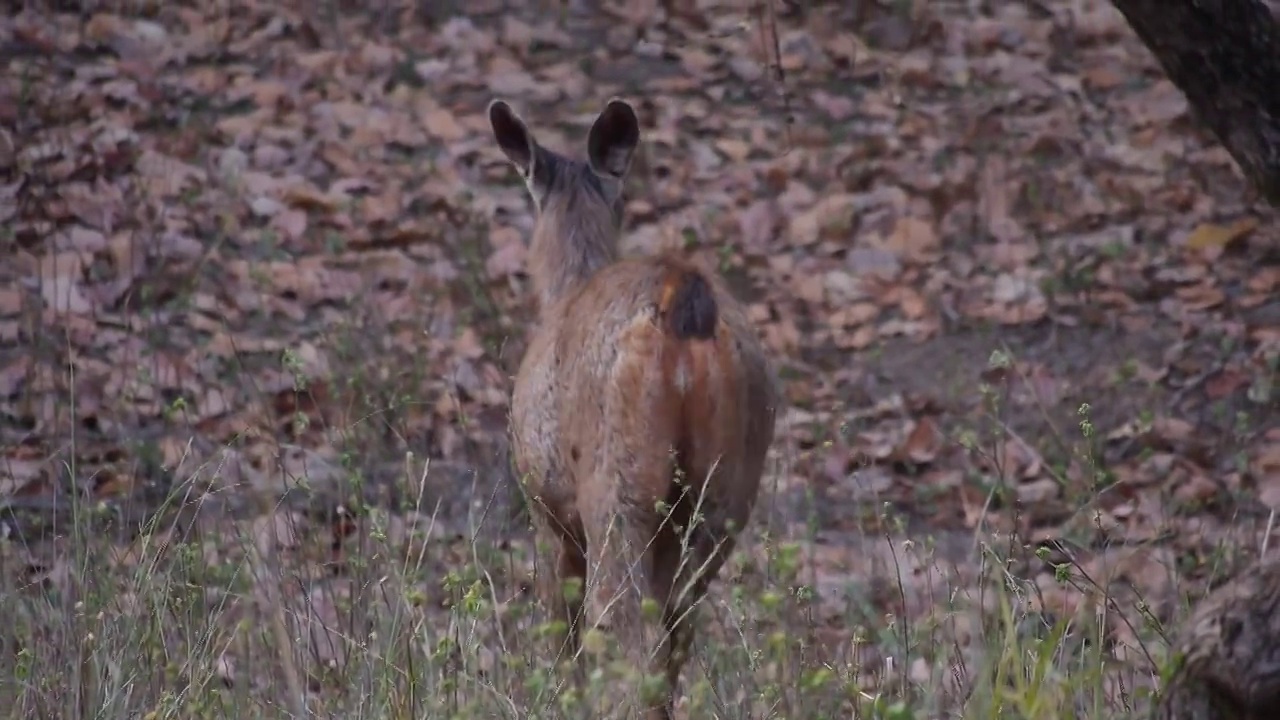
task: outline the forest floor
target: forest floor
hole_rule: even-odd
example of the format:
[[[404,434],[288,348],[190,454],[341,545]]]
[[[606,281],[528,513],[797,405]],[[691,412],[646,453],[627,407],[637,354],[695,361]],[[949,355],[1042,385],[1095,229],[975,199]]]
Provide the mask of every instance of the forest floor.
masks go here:
[[[511,381],[533,313],[524,262],[532,215],[522,184],[492,140],[484,110],[494,96],[511,102],[545,146],[581,153],[588,125],[610,96],[626,97],[640,113],[643,149],[629,180],[625,251],[685,247],[721,269],[741,295],[779,367],[788,398],[751,537],[716,592],[731,621],[733,588],[769,588],[782,574],[813,591],[796,611],[817,644],[892,678],[903,667],[895,698],[958,673],[917,630],[947,613],[946,647],[984,636],[955,605],[963,594],[982,617],[1001,614],[981,593],[994,573],[1006,582],[1009,618],[1096,619],[1117,684],[1099,674],[1097,707],[1129,707],[1129,690],[1157,676],[1164,630],[1196,596],[1266,546],[1279,500],[1280,228],[1109,3],[785,3],[759,8],[725,0],[686,2],[673,18],[652,2],[304,3],[231,0],[73,13],[31,8],[0,20],[0,280],[0,516],[7,602],[30,610],[40,588],[85,603],[87,572],[149,579],[183,547],[205,567],[287,567],[278,583],[188,567],[180,584],[221,609],[198,626],[228,643],[201,667],[260,701],[279,687],[237,630],[258,613],[311,638],[279,666],[284,685],[346,667],[355,634],[334,630],[365,586],[351,580],[376,539],[393,559],[415,557],[411,607],[441,608],[455,632],[464,567],[487,567],[486,592],[501,608],[521,591],[530,567],[520,499],[511,481],[504,434]],[[164,668],[135,696],[101,695],[122,708],[161,707]],[[12,641],[15,652],[63,625],[36,616]],[[30,710],[52,694],[29,688],[19,701]]]

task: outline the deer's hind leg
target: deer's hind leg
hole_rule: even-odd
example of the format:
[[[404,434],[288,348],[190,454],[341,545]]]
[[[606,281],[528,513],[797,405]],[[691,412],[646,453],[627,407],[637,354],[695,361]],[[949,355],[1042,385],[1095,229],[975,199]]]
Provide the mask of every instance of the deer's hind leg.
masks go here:
[[[563,623],[563,632],[552,633],[551,659],[557,664],[567,659],[577,665],[586,578],[586,560],[582,541],[571,529],[561,527],[556,520],[544,511],[534,508],[531,512],[536,550],[537,565],[535,575],[535,586],[538,599],[549,614],[549,621]]]
[[[598,477],[600,486],[608,482],[611,488],[595,488],[585,497],[583,519],[587,538],[588,590],[586,601],[586,626],[608,630],[615,635],[625,650],[649,654],[655,649],[657,623],[644,608],[647,599],[652,599],[660,603],[662,599],[653,597],[654,536],[658,528],[654,507],[642,507],[642,499],[628,497],[626,485],[635,471],[622,475],[606,469]]]
[[[661,621],[663,598],[655,594],[655,550],[656,514],[650,506],[647,510],[629,499],[610,492],[589,503],[590,510],[583,514],[588,540],[588,592],[585,611],[585,628],[598,628],[612,635],[631,669],[643,678],[663,677],[665,673],[665,629]],[[640,698],[637,704],[630,697],[624,704],[629,707],[640,707],[645,720],[668,720],[669,697],[664,695]]]
[[[663,658],[668,687],[674,701],[683,667],[687,664],[699,621],[699,608],[712,582],[716,578],[735,545],[735,534],[726,531],[722,511],[706,500],[699,501],[695,493],[689,493],[677,504],[672,524],[657,561],[666,595],[663,619],[666,635]]]
[[[580,488],[580,503],[587,540],[588,584],[585,627],[606,629],[615,639],[632,669],[645,678],[662,677],[665,672],[665,629],[661,621],[664,596],[654,591],[658,584],[655,545],[662,517],[659,506],[671,479],[671,454],[666,443],[646,442],[646,434],[620,432],[608,434],[597,470],[590,475],[591,481]],[[641,702],[647,718],[667,718],[666,709],[669,704],[666,697],[648,697]]]

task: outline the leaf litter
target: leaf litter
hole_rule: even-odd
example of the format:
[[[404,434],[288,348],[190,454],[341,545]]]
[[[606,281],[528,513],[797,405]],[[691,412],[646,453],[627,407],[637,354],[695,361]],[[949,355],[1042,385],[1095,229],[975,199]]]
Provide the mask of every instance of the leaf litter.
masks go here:
[[[175,5],[144,14],[21,12],[2,21],[0,36],[24,48],[0,86],[7,126],[0,130],[0,216],[8,226],[0,286],[0,489],[8,534],[54,533],[53,500],[71,493],[119,510],[121,528],[146,521],[175,490],[205,518],[216,508],[277,546],[306,547],[296,535],[347,524],[351,474],[360,475],[360,500],[391,509],[401,525],[422,520],[400,510],[415,497],[448,520],[433,526],[441,568],[465,550],[464,533],[510,490],[503,435],[509,384],[531,315],[523,267],[531,219],[524,193],[491,145],[483,108],[494,94],[519,104],[556,147],[579,136],[600,102],[616,93],[636,101],[646,135],[631,183],[624,249],[635,253],[676,246],[709,256],[741,294],[784,375],[789,400],[761,524],[810,543],[828,622],[839,625],[842,584],[892,569],[874,546],[890,507],[912,533],[936,534],[958,562],[976,529],[1010,531],[1060,550],[1100,578],[1118,540],[1149,542],[1148,558],[1122,561],[1124,581],[1170,605],[1169,565],[1193,569],[1221,543],[1250,547],[1280,498],[1275,379],[1280,349],[1276,231],[1223,150],[1192,122],[1186,104],[1108,3],[1091,0],[1066,6],[813,3],[777,19],[780,82],[760,16],[714,0],[684,3],[675,18],[651,4],[591,10],[514,1],[477,3],[469,15],[427,16],[407,2],[335,13],[289,4]],[[1030,568],[1058,613],[1088,594],[1053,582],[1053,566]],[[425,488],[405,480],[405,452],[433,461]],[[261,516],[259,494],[282,509]]]

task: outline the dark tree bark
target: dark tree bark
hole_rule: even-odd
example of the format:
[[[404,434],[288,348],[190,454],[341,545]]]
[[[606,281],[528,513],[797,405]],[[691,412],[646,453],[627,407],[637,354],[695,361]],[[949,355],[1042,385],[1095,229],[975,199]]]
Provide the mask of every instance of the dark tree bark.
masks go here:
[[[1274,205],[1280,205],[1280,24],[1261,0],[1111,0],[1140,39],[1153,53],[1171,81],[1183,92],[1198,117],[1213,131],[1263,197]]]
[[[1172,648],[1177,665],[1153,710],[1152,720],[1272,720],[1280,717],[1280,561],[1272,558],[1255,562],[1201,601],[1180,627]]]

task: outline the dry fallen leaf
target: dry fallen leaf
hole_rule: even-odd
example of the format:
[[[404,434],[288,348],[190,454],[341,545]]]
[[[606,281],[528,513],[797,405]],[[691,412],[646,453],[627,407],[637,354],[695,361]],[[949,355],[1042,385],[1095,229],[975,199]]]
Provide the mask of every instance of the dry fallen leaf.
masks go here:
[[[1251,463],[1251,471],[1258,480],[1260,492],[1264,495],[1261,499],[1273,508],[1280,508],[1280,442],[1261,449]]]
[[[891,233],[885,241],[885,247],[893,252],[901,259],[914,262],[926,262],[934,258],[940,249],[939,238],[932,224],[924,220],[909,216],[898,218]]]
[[[1194,250],[1202,250],[1212,248],[1224,248],[1234,241],[1244,237],[1257,228],[1259,223],[1255,217],[1245,217],[1225,225],[1210,223],[1204,223],[1196,227],[1187,238],[1186,243],[1187,247]]]
[[[419,109],[425,130],[437,139],[444,142],[454,142],[462,139],[467,136],[468,132],[461,124],[453,113],[446,108],[433,104]]]
[[[896,451],[897,456],[903,460],[916,464],[927,464],[935,459],[943,444],[943,437],[936,423],[931,417],[925,416],[915,420],[910,431]]]
[[[39,289],[47,307],[57,312],[81,313],[88,314],[94,309],[82,290],[83,262],[82,256],[77,252],[67,252],[48,256],[42,259],[39,283]]]
[[[829,315],[829,321],[835,328],[847,328],[860,326],[875,319],[880,314],[880,308],[877,304],[868,302],[859,302],[839,309]]]
[[[822,198],[811,208],[792,216],[788,230],[788,239],[794,246],[807,246],[816,243],[827,233],[846,234],[852,223],[852,214],[857,202],[857,196],[850,194],[837,194]]]

